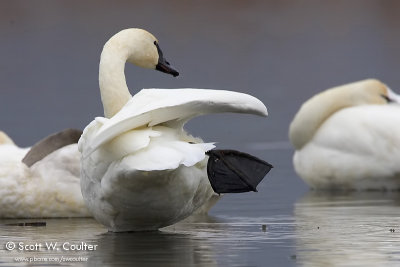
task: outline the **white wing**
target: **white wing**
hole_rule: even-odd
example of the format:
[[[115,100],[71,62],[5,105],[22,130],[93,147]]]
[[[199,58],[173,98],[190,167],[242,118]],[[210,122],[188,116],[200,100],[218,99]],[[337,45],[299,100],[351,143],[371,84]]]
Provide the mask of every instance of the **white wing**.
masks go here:
[[[194,117],[205,114],[229,112],[253,114],[263,116],[267,116],[267,109],[261,101],[254,97],[246,94],[229,91],[220,90],[198,89],[144,89],[137,94],[114,116],[110,119],[97,118],[97,122],[102,124],[91,138],[86,151],[84,156],[88,156],[100,146],[115,137],[127,131],[143,126],[152,126],[163,123],[167,123],[178,122],[182,124]]]

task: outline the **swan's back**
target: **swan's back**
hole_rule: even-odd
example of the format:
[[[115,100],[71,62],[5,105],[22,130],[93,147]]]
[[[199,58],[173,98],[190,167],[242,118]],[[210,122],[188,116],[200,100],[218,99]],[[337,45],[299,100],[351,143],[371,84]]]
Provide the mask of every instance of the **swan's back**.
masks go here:
[[[318,130],[311,141],[300,150],[296,151],[294,157],[294,165],[297,173],[313,188],[339,189],[343,190],[350,189],[364,190],[369,189],[400,189],[400,106],[394,105],[375,105],[359,106],[342,109],[331,116]]]
[[[79,163],[80,155],[77,149],[77,144],[73,144],[62,148],[53,152],[29,168],[21,161],[30,148],[20,148],[14,145],[0,145],[0,217],[5,218],[27,218],[50,217],[86,217],[90,216],[84,204],[80,190],[79,167]]]

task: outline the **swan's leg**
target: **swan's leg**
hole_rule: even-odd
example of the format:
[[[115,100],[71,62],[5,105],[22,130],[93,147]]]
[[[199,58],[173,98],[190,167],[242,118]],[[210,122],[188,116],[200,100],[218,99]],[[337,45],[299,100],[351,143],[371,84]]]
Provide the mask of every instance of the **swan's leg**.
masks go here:
[[[213,189],[216,193],[237,193],[253,191],[257,192],[256,187],[270,170],[273,166],[270,164],[249,154],[232,150],[213,150],[206,152],[209,156],[207,167],[207,171],[210,182]]]

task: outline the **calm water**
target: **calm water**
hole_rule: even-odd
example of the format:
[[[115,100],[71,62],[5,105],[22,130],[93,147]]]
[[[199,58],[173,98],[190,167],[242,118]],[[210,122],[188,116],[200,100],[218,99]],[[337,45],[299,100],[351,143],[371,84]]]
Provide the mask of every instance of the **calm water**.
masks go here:
[[[275,167],[259,187],[260,192],[226,196],[213,208],[208,216],[192,217],[181,223],[165,228],[158,232],[140,233],[108,233],[105,228],[92,219],[50,219],[28,220],[2,220],[0,228],[1,234],[0,266],[23,266],[28,263],[16,261],[35,261],[31,265],[61,266],[246,266],[387,266],[400,264],[400,198],[399,194],[381,193],[334,194],[310,192],[289,169],[288,163],[292,152],[288,149],[270,150],[264,157],[270,157],[272,153],[279,161],[275,162]],[[26,251],[17,250],[9,251],[4,246],[10,241],[16,244],[22,242],[26,245],[42,244],[42,250]],[[97,245],[95,250],[77,251],[66,251],[62,246],[71,249],[71,244],[78,245],[83,242],[89,245]],[[8,224],[25,221],[46,222],[47,226],[13,226]],[[53,259],[75,259],[81,262],[36,262],[42,258]],[[46,249],[46,242],[56,244],[60,250]]]
[[[192,219],[154,233],[128,234],[111,234],[91,219],[38,220],[48,224],[44,227],[6,225],[21,221],[0,221],[0,266],[25,266],[29,263],[16,261],[47,257],[51,258],[88,259],[77,263],[30,263],[34,265],[131,266],[335,266],[381,266],[400,265],[399,195],[379,193],[336,195],[310,192],[294,172],[291,162],[292,152],[287,140],[288,125],[302,102],[321,90],[337,85],[370,77],[380,78],[399,93],[400,45],[400,2],[396,0],[320,1],[316,0],[202,1],[105,1],[49,1],[45,0],[29,1],[5,0],[0,2],[0,130],[5,130],[20,146],[28,146],[47,135],[68,127],[83,128],[96,116],[103,115],[98,89],[98,60],[104,42],[112,35],[123,28],[140,27],[147,29],[157,36],[166,57],[182,74],[176,79],[153,71],[127,66],[126,73],[128,86],[133,94],[140,88],[174,88],[185,87],[227,89],[249,93],[261,99],[267,106],[270,114],[267,119],[243,115],[222,114],[196,118],[187,125],[190,132],[210,142],[217,141],[219,148],[230,148],[252,153],[272,163],[275,167],[259,187],[259,192],[226,196],[212,209],[209,216]],[[23,242],[28,245],[50,242],[76,244],[83,242],[97,246],[95,251],[6,251],[6,242]]]

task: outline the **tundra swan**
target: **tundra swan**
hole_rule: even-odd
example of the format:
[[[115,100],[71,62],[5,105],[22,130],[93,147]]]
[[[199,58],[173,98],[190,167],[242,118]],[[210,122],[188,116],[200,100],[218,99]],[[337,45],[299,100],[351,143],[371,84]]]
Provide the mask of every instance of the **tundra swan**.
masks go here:
[[[400,108],[399,103],[400,97],[379,80],[369,79],[329,89],[316,95],[304,103],[290,124],[289,135],[290,140],[296,150],[293,159],[295,171],[311,188],[318,189],[343,190],[400,190]]]
[[[105,117],[98,117],[86,127],[79,141],[79,149],[82,153],[81,164],[81,190],[88,207],[98,221],[105,225],[109,230],[118,232],[155,230],[175,223],[187,217],[209,200],[214,203],[216,193],[255,191],[255,187],[268,172],[272,166],[247,154],[229,150],[223,151],[212,150],[215,146],[211,143],[205,143],[199,138],[195,138],[183,130],[184,123],[193,117],[209,113],[226,112],[246,113],[267,116],[267,110],[263,103],[254,97],[240,93],[218,90],[190,89],[144,89],[132,97],[127,87],[124,72],[125,63],[129,62],[143,68],[155,69],[176,76],[180,75],[164,58],[157,39],[147,31],[140,29],[126,29],[116,34],[104,45],[99,66],[99,82]]]
[[[56,217],[87,217],[91,216],[84,203],[80,190],[80,161],[79,163],[80,155],[76,143],[80,135],[80,131],[69,129],[62,132],[50,136],[37,143],[31,148],[19,148],[5,133],[0,131],[0,218],[33,218]]]

